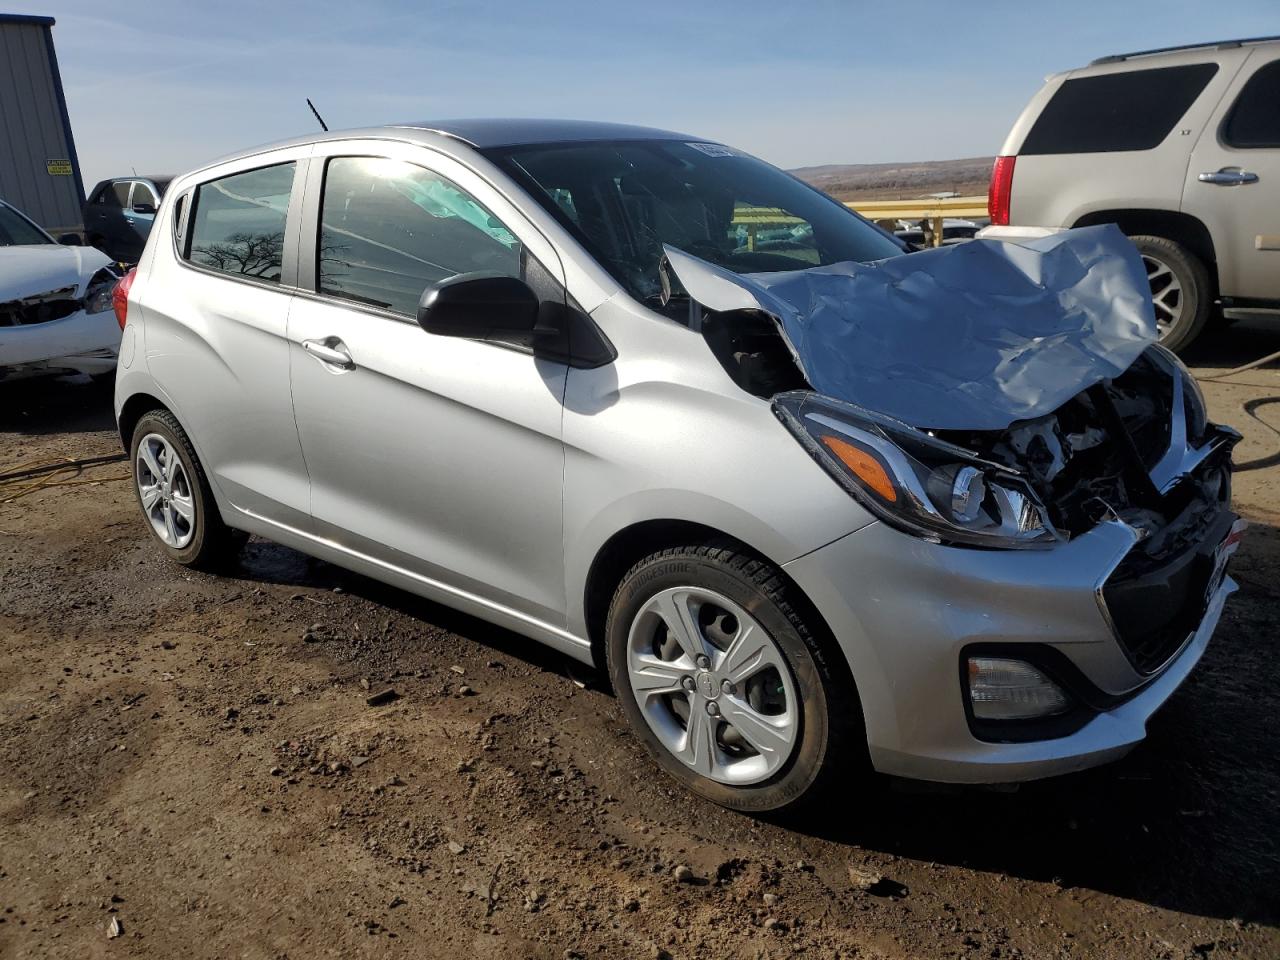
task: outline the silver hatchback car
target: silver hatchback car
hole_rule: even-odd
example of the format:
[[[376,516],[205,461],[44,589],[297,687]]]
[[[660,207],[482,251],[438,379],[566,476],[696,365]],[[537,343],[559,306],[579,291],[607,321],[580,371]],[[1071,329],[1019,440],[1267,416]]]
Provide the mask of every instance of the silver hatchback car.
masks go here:
[[[1177,360],[1157,346],[1142,264],[1100,227],[1027,247],[987,241],[915,253],[827,196],[737,149],[677,134],[608,124],[493,120],[413,124],[319,135],[243,152],[172,181],[139,264],[116,292],[122,335],[115,402],[147,527],[176,562],[213,567],[256,534],[460,609],[607,669],[623,711],[660,766],[697,793],[738,810],[778,810],[865,770],[946,782],[1010,782],[1076,770],[1120,756],[1145,736],[1145,723],[1199,661],[1233,585],[1224,568],[1241,530],[1229,507],[1231,431],[1208,423],[1197,386]]]

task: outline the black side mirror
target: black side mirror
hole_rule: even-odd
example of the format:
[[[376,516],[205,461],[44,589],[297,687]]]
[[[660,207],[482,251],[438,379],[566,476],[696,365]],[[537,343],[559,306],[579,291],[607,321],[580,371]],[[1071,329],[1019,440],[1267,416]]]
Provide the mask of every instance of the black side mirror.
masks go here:
[[[69,246],[83,246],[83,240],[78,234],[70,233],[62,236],[58,239],[58,243]]]
[[[156,213],[156,206],[148,202],[139,202],[132,205],[133,213],[153,215]]]
[[[496,273],[474,272],[454,276],[429,286],[421,297],[416,318],[424,330],[432,334],[480,339],[518,334],[531,334],[539,317],[539,299],[529,285],[520,279]]]

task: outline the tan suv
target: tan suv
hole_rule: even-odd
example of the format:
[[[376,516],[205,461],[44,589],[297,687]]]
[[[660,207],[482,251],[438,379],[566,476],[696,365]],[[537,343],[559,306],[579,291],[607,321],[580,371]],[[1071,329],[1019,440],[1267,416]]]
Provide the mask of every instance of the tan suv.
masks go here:
[[[1113,222],[1134,240],[1146,262],[1162,340],[1170,349],[1182,349],[1203,331],[1218,301],[1226,317],[1259,312],[1280,314],[1280,37],[1221,42],[1103,57],[1086,67],[1050,76],[1016,121],[994,165],[990,196],[992,226],[981,235],[996,237]]]

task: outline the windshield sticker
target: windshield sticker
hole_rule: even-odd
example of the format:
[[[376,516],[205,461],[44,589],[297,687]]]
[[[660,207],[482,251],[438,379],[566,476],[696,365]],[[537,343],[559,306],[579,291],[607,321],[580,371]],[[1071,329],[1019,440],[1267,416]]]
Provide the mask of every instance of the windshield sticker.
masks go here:
[[[737,155],[736,151],[729,147],[720,144],[710,143],[689,142],[685,145],[690,147],[710,157],[729,157]]]

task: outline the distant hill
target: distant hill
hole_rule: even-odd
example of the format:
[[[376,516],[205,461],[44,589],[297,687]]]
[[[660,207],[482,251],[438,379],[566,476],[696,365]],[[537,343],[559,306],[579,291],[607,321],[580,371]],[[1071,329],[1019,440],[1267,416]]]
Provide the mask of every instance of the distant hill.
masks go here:
[[[940,192],[951,191],[964,196],[986,195],[994,157],[977,157],[952,160],[893,163],[827,165],[801,168],[790,171],[798,177],[841,200],[894,199],[912,199]]]

